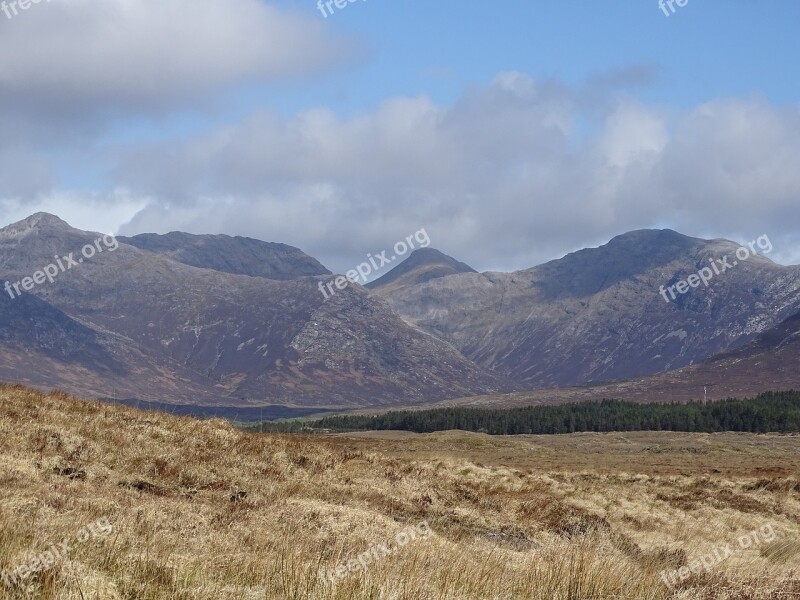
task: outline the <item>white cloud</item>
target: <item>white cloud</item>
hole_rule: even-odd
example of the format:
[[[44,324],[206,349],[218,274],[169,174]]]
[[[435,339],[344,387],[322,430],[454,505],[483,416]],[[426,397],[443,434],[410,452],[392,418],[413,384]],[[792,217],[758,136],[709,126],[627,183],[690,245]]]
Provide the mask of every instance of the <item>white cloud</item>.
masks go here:
[[[320,21],[286,12],[256,0],[60,0],[31,6],[12,19],[0,18],[0,97],[16,103],[27,102],[29,110],[58,108],[65,110],[80,104],[87,113],[91,108],[151,110],[244,82],[269,81],[316,72],[340,59],[352,49],[351,43],[332,39]]]
[[[600,142],[602,151],[610,165],[614,167],[626,167],[635,161],[646,161],[655,159],[662,152],[668,141],[668,136],[665,120],[644,107],[634,103],[626,103],[621,105],[606,119],[604,132]]]
[[[763,100],[719,100],[673,116],[625,97],[601,114],[558,84],[538,85],[521,73],[502,74],[485,88],[469,90],[453,107],[440,107],[425,97],[389,99],[370,113],[343,120],[325,108],[309,111],[287,120],[261,113],[220,130],[175,144],[140,149],[118,172],[121,182],[143,195],[169,200],[169,210],[159,200],[138,215],[126,230],[189,229],[243,234],[300,245],[337,270],[360,255],[382,249],[424,225],[436,246],[480,268],[521,268],[635,228],[670,226],[691,234],[742,238],[766,234],[794,245],[792,230],[800,188],[800,175],[794,167],[800,160],[800,113],[767,105]],[[593,121],[590,133],[577,130],[575,123]]]
[[[72,211],[75,207],[67,200],[83,193],[64,187],[64,179],[91,188],[91,182],[112,191],[116,186],[114,181],[102,181],[102,174],[113,162],[126,134],[173,125],[178,119],[202,115],[212,120],[225,106],[230,94],[244,86],[271,85],[318,73],[352,56],[356,47],[353,40],[332,36],[319,19],[305,17],[258,0],[58,0],[29,4],[27,10],[5,2],[6,10],[18,12],[10,19],[0,12],[0,201],[9,215],[32,210],[58,198]],[[117,193],[96,193],[110,199]]]
[[[469,88],[453,106],[441,106],[425,96],[390,98],[372,110],[345,119],[323,106],[286,118],[262,110],[192,137],[114,145],[113,151],[97,142],[104,130],[88,125],[66,124],[58,139],[79,172],[82,163],[102,172],[106,187],[116,192],[87,194],[61,186],[49,152],[35,150],[56,118],[44,110],[45,119],[23,124],[0,112],[0,125],[9,136],[0,141],[0,198],[6,198],[4,220],[36,210],[52,210],[81,227],[104,230],[131,219],[122,232],[181,230],[245,235],[298,245],[334,269],[346,269],[368,252],[380,251],[424,226],[434,245],[480,269],[523,268],[635,228],[669,226],[690,234],[748,239],[766,233],[775,241],[777,257],[800,256],[795,228],[800,194],[800,110],[772,106],[763,99],[720,99],[678,114],[614,94],[614,80],[640,81],[646,72],[622,72],[575,89],[557,81],[538,82],[519,72],[500,73],[488,85]],[[0,103],[16,98],[31,117],[44,102],[80,106],[84,117],[103,104],[120,111],[162,105],[212,89],[223,90],[240,80],[266,80],[317,69],[342,48],[314,24],[280,12],[256,0],[194,1],[63,0],[60,4],[38,5],[14,21],[0,22],[0,52],[16,51],[20,64],[0,66]],[[63,171],[65,160],[52,159]],[[33,97],[33,108],[21,101]]]

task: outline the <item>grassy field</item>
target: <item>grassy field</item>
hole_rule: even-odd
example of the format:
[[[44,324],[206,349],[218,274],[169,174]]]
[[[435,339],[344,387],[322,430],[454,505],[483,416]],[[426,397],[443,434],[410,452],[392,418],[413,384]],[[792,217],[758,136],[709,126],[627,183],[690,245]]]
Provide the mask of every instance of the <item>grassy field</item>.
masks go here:
[[[26,564],[32,572],[14,588],[0,584],[0,598],[119,599],[465,599],[697,599],[800,598],[800,436],[648,433],[499,437],[453,432],[423,435],[390,432],[311,437],[247,434],[222,421],[201,421],[4,387],[0,393],[0,571],[9,573]],[[698,571],[683,579],[666,574],[682,567]],[[57,553],[63,539],[70,547]]]
[[[638,474],[654,475],[711,476],[722,474],[739,478],[754,477],[800,478],[800,435],[754,435],[743,433],[718,433],[714,434],[669,432],[583,433],[567,435],[540,435],[494,436],[457,431],[423,434],[395,431],[338,434],[334,436],[340,444],[351,450],[374,452],[405,459],[437,460],[445,457],[454,460],[464,460],[490,467],[503,467],[526,471],[551,472],[587,472],[607,474],[634,471]]]

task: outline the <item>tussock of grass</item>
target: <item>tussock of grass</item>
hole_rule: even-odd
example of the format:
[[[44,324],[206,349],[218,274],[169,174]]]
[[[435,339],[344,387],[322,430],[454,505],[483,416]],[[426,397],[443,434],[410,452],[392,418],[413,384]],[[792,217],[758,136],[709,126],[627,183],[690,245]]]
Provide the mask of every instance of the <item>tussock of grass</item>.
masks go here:
[[[508,467],[486,467],[460,460],[412,460],[353,450],[339,439],[243,433],[221,420],[202,421],[71,399],[62,394],[43,395],[20,387],[0,388],[0,570],[10,569],[99,518],[108,517],[115,530],[108,537],[75,547],[67,559],[27,579],[25,589],[7,590],[0,585],[0,598],[173,600],[246,599],[572,600],[594,598],[666,599],[733,598],[777,598],[800,591],[796,577],[800,524],[800,492],[793,478],[745,478],[637,475],[632,473],[524,472]],[[679,568],[715,544],[724,543],[767,522],[773,524],[781,539],[728,560],[706,577],[691,579],[673,591],[658,578],[661,570]],[[435,532],[336,582],[318,578],[319,569],[330,570],[424,519]]]

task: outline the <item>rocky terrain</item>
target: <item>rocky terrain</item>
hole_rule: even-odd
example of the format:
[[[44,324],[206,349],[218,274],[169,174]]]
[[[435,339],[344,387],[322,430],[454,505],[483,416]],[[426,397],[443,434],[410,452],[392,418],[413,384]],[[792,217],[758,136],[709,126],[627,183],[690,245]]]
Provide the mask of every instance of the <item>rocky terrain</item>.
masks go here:
[[[779,266],[764,255],[752,256],[714,277],[709,283],[667,302],[660,293],[661,286],[668,287],[688,278],[713,260],[734,259],[738,245],[726,240],[704,240],[687,237],[672,231],[643,230],[618,236],[602,247],[582,250],[534,268],[510,273],[457,273],[425,281],[415,280],[413,271],[402,274],[406,285],[376,286],[376,293],[385,297],[406,320],[449,342],[476,363],[531,388],[559,387],[632,378],[678,369],[741,346],[800,310],[800,268]],[[423,263],[416,268],[423,272],[428,268]]]
[[[532,402],[583,399],[601,394],[629,399],[679,400],[699,397],[699,386],[710,385],[713,394],[755,393],[777,387],[798,387],[791,361],[796,354],[791,317],[800,311],[800,268],[779,266],[764,256],[753,256],[713,278],[711,282],[667,303],[659,291],[694,274],[712,260],[734,255],[738,245],[728,241],[692,239],[672,231],[636,231],[617,237],[603,247],[583,250],[537,267],[512,273],[482,273],[431,248],[420,250],[366,288],[352,284],[325,299],[317,287],[333,276],[323,265],[297,248],[245,238],[177,233],[110,239],[116,246],[80,259],[84,245],[102,246],[99,234],[77,230],[53,215],[40,213],[0,230],[0,277],[14,284],[73,252],[77,261],[73,267],[15,297],[9,290],[0,300],[0,379],[130,403],[147,402],[186,411],[188,407],[225,407],[252,416],[276,407],[282,417],[319,410],[458,402]],[[697,366],[714,356],[717,362]]]
[[[365,286],[369,289],[386,294],[395,290],[419,284],[450,275],[462,273],[478,273],[473,268],[448,256],[433,248],[424,248],[416,250],[405,260],[399,265],[383,276]]]
[[[13,299],[3,293],[0,301],[0,379],[9,382],[72,390],[80,390],[92,397],[119,399],[144,395],[196,402],[213,402],[215,397],[204,378],[174,362],[164,358],[157,360],[123,336],[96,329],[70,317],[62,311],[32,295],[26,294]]]
[[[228,273],[254,276],[277,280],[297,279],[308,276],[329,275],[330,271],[313,258],[296,248],[283,244],[264,242],[250,238],[221,235],[193,235],[180,232],[173,232],[165,235],[145,234],[128,237],[118,237],[119,241],[138,248],[159,254],[183,264]]]
[[[45,386],[53,385],[92,396],[126,398],[173,403],[220,404],[245,407],[272,404],[311,406],[351,406],[386,403],[405,398],[425,400],[514,389],[512,384],[472,363],[446,343],[405,323],[382,299],[354,284],[325,301],[316,287],[321,278],[268,279],[191,266],[164,255],[119,242],[118,248],[100,253],[30,291],[40,306],[80,325],[87,339],[96,338],[94,352],[85,356],[77,338],[74,353],[64,364],[83,368],[68,377],[53,377],[53,362],[34,360],[60,331],[41,329],[39,337],[19,350],[32,353],[23,362],[6,363],[5,379]],[[7,280],[16,282],[53,262],[55,256],[76,252],[99,235],[80,231],[51,215],[40,214],[0,230],[0,269]],[[124,378],[124,387],[96,367],[99,343],[109,363],[113,358],[116,378]],[[177,382],[190,383],[173,394],[164,393]],[[310,260],[297,250],[301,272]],[[217,247],[237,247],[238,241],[228,238]],[[193,239],[183,237],[191,242],[184,259],[198,246]],[[287,260],[282,247],[280,260]],[[252,244],[241,239],[245,249]],[[221,249],[219,261],[226,262]]]
[[[428,404],[423,408],[450,406],[497,407],[517,407],[544,404],[554,404],[611,398],[639,402],[680,402],[752,397],[767,390],[800,390],[800,370],[797,365],[800,354],[800,314],[796,314],[740,348],[718,355],[697,364],[661,374],[605,384],[588,385],[455,399]]]

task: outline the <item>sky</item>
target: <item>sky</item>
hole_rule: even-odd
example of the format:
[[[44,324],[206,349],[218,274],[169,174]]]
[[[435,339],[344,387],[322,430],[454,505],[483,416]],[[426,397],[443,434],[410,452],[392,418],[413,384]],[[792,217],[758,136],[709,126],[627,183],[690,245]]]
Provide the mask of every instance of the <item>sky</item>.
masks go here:
[[[637,228],[670,228],[692,236],[747,242],[767,234],[776,248],[771,258],[784,264],[800,264],[800,168],[799,4],[794,0],[694,0],[661,8],[658,0],[577,1],[357,0],[329,11],[312,0],[55,0],[0,9],[0,226],[40,211],[53,212],[79,229],[126,234],[178,231],[239,235],[296,245],[339,273],[424,228],[433,246],[482,271],[527,268]]]

